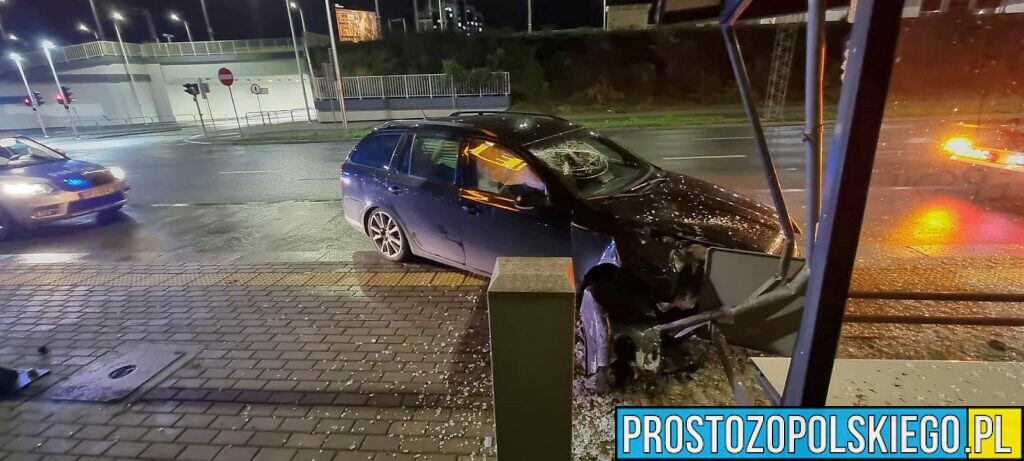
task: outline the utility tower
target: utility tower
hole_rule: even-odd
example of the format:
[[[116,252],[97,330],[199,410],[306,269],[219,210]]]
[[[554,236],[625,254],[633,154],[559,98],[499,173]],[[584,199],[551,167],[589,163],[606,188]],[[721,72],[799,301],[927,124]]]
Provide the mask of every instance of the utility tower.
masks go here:
[[[794,22],[778,25],[775,40],[766,99],[763,117],[766,120],[778,120],[783,118],[787,91],[790,77],[794,50],[799,23]]]

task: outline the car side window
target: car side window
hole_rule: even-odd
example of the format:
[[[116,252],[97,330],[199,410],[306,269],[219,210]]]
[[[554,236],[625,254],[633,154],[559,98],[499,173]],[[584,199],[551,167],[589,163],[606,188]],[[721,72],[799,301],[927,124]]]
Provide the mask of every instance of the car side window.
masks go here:
[[[402,164],[398,171],[407,166],[409,175],[445,184],[455,184],[460,139],[442,134],[431,134],[417,133],[411,142],[407,165]]]
[[[401,133],[376,133],[368,136],[361,141],[356,147],[350,156],[349,161],[353,163],[368,167],[384,169],[390,164],[393,155],[401,139]]]
[[[464,150],[469,162],[469,175],[470,187],[487,192],[513,199],[522,194],[528,189],[534,189],[547,193],[547,187],[528,164],[517,154],[491,141],[476,139],[471,139],[466,144]]]

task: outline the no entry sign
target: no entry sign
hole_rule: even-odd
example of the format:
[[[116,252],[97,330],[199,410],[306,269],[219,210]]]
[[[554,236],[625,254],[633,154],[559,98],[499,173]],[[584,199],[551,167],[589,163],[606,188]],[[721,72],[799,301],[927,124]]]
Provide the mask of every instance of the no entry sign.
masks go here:
[[[234,82],[234,77],[231,71],[227,68],[221,68],[218,72],[218,78],[223,85],[227,86],[231,86]]]

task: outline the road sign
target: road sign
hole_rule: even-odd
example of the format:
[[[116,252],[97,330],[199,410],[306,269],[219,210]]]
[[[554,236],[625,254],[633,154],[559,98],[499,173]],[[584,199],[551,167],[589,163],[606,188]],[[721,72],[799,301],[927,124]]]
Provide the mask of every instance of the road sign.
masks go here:
[[[250,86],[250,90],[252,94],[256,95],[260,94],[261,90],[261,89],[260,85],[254,83]]]
[[[223,85],[230,87],[234,82],[234,77],[231,71],[227,68],[221,68],[218,72],[218,78]]]

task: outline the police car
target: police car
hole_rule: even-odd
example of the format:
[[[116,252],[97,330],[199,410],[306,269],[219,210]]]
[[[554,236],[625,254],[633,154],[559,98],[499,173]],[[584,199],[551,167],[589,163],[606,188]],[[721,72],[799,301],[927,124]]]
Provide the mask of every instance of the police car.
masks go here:
[[[17,229],[30,228],[46,223],[96,213],[102,220],[117,214],[127,201],[127,194],[130,189],[125,182],[125,172],[118,167],[106,167],[96,164],[71,159],[58,150],[53,149],[27,137],[0,133],[0,241],[9,238]]]

